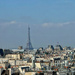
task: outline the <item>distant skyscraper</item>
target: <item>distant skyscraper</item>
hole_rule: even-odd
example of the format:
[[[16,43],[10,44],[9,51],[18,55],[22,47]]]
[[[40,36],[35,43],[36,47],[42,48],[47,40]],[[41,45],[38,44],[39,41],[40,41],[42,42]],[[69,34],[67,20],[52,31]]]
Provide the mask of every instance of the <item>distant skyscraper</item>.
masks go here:
[[[26,50],[33,50],[33,49],[30,38],[30,27],[28,27],[28,40],[26,48]]]

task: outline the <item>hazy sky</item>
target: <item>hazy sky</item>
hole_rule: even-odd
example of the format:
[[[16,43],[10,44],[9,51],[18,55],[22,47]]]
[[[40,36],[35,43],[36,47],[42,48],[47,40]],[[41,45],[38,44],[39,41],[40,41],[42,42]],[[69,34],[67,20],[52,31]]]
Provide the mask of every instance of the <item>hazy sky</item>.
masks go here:
[[[50,45],[54,45],[54,47],[57,43],[57,42],[64,47],[65,46],[70,46],[75,47],[75,0],[0,0],[0,47],[3,48],[16,48],[20,45],[21,45],[25,48],[26,47],[27,39],[28,24],[30,26],[31,30],[31,41],[34,48],[45,47],[47,47],[50,43]]]

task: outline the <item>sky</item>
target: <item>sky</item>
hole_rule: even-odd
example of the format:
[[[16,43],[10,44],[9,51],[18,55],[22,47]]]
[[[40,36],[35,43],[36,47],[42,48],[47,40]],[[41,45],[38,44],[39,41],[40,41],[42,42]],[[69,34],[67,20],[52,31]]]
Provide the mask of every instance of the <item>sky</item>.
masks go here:
[[[31,42],[34,48],[44,47],[45,48],[49,45],[53,45],[53,46],[57,45],[57,42],[59,42],[59,44],[63,47],[68,46],[75,47],[75,0],[0,0],[0,48],[7,48],[5,49],[12,48],[18,48],[18,46],[23,46],[24,49],[26,46],[28,35],[27,36],[28,32],[28,25],[30,26],[30,30]]]

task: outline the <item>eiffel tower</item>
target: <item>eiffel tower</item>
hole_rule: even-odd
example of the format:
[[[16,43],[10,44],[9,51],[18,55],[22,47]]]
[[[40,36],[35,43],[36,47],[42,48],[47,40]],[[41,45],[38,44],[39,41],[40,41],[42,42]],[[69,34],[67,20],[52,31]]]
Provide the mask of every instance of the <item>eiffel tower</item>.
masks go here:
[[[25,50],[33,50],[33,49],[30,38],[30,27],[28,25],[28,40],[27,45]]]

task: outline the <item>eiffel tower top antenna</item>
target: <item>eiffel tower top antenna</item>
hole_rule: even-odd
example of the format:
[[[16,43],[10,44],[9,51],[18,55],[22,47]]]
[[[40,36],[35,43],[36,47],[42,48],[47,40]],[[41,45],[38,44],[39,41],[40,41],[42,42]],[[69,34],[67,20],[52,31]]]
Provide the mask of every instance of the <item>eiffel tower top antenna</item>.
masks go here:
[[[30,42],[30,27],[28,25],[28,42]]]

